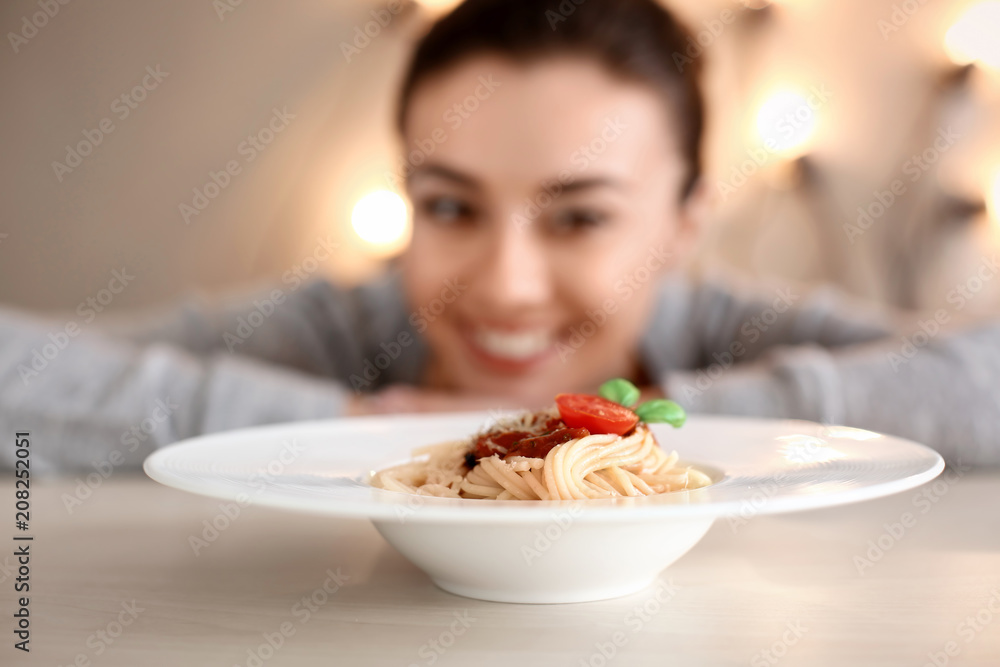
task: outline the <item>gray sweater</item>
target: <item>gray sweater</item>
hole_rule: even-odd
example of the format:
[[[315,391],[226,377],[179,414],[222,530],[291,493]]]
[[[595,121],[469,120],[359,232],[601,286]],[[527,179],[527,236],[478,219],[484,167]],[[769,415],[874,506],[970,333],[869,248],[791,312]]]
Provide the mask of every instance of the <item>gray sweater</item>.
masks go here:
[[[268,288],[249,295],[214,300],[195,299],[175,309],[120,317],[84,311],[51,320],[0,308],[0,432],[11,440],[15,431],[31,431],[34,467],[44,469],[135,467],[155,448],[193,435],[274,422],[342,416],[351,391],[372,390],[393,383],[419,383],[427,355],[420,314],[407,312],[398,275],[392,275],[353,290],[342,290],[323,280]],[[957,314],[943,309],[905,328],[851,304],[831,291],[740,294],[721,284],[673,276],[659,286],[657,305],[642,341],[641,354],[647,375],[691,412],[799,418],[855,426],[907,437],[934,447],[952,463],[979,466],[1000,464],[1000,320],[948,331]],[[0,466],[11,467],[14,447],[0,447]]]

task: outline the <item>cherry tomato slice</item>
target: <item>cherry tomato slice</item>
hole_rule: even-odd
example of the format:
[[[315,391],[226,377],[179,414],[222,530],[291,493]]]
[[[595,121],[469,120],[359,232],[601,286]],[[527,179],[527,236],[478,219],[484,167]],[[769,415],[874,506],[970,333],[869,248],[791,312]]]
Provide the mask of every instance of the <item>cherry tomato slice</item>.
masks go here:
[[[593,433],[608,433],[623,435],[632,429],[639,421],[638,415],[628,408],[598,396],[579,394],[559,394],[554,398],[563,421],[568,428],[584,428]]]

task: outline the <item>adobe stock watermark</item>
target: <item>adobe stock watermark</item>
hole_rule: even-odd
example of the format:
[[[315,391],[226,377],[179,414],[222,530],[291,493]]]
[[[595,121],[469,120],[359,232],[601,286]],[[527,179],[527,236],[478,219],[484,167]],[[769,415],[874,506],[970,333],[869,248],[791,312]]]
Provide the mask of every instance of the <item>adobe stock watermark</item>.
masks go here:
[[[403,0],[388,0],[384,8],[372,9],[369,13],[374,18],[361,25],[356,25],[353,30],[353,38],[351,42],[341,41],[339,45],[342,53],[347,63],[351,63],[353,58],[361,54],[362,50],[368,47],[381,33],[404,8]]]
[[[545,17],[551,28],[554,32],[561,23],[566,21],[575,13],[576,7],[582,5],[587,0],[561,0],[555,10],[551,9],[547,9],[545,13]]]
[[[780,470],[774,475],[753,485],[754,492],[748,497],[741,500],[737,513],[727,517],[731,531],[735,534],[752,519],[760,514],[770,501],[791,477],[792,470]],[[783,442],[782,455],[787,461],[802,464],[809,464],[830,459],[832,455],[826,440],[815,436],[796,435],[779,437],[778,440]]]
[[[533,197],[526,197],[520,211],[511,215],[511,220],[518,230],[522,230],[541,215],[543,211],[553,204],[562,193],[565,186],[573,181],[573,171],[566,169],[559,171],[555,180],[544,182],[542,191]],[[620,137],[627,126],[618,116],[613,119],[606,118],[600,131],[589,143],[579,146],[569,157],[569,161],[577,173],[582,173]]]
[[[15,54],[19,53],[21,48],[37,35],[60,11],[62,6],[68,5],[71,0],[37,0],[36,4],[41,10],[22,17],[18,32],[8,31],[7,38]]]
[[[252,309],[245,315],[238,316],[234,328],[223,332],[222,339],[230,353],[234,353],[239,346],[247,342],[254,333],[272,316],[291,294],[307,283],[320,266],[332,257],[339,244],[329,234],[324,238],[319,236],[312,252],[282,274],[282,282],[287,288],[274,288],[266,295],[252,301]]]
[[[795,303],[800,300],[801,295],[794,293],[790,287],[776,289],[772,302],[758,314],[744,321],[738,330],[743,339],[733,341],[726,350],[712,353],[713,362],[707,367],[698,370],[693,383],[685,383],[681,390],[682,397],[689,400],[700,396],[711,387],[748,352],[747,344],[753,345],[779,320],[781,315],[789,311]]]
[[[400,523],[404,523],[413,515],[426,505],[425,496],[420,494],[405,494],[405,505],[399,503],[393,504],[397,519]]]
[[[450,134],[442,127],[435,127],[428,136],[413,142],[414,147],[399,157],[399,164],[395,170],[384,172],[383,177],[387,185],[398,193],[405,192],[405,180],[413,174],[414,170],[424,164],[436,151],[438,146],[446,142]],[[442,115],[442,120],[448,127],[451,132],[458,130],[492,95],[503,83],[494,79],[493,74],[478,76],[478,85],[461,101],[453,103]]]
[[[771,477],[756,485],[753,492],[749,497],[742,500],[737,514],[729,516],[727,518],[731,531],[735,534],[753,518],[759,514],[788,478],[788,472],[781,470]]]
[[[578,663],[579,667],[605,667],[611,663],[623,648],[651,622],[665,608],[678,592],[679,588],[672,580],[665,581],[659,580],[644,602],[635,606],[627,612],[622,621],[627,630],[617,630],[603,641],[594,642],[594,649],[588,657],[580,659]]]
[[[559,511],[552,514],[550,523],[543,528],[536,529],[532,543],[521,546],[520,552],[526,564],[530,566],[539,558],[550,550],[554,543],[558,542],[573,525],[576,518],[582,511],[581,506],[577,504],[564,511]]]
[[[18,569],[17,565],[11,561],[11,556],[5,556],[3,561],[0,565],[0,584],[2,584],[15,574],[16,574]]]
[[[218,540],[221,535],[238,520],[244,509],[252,505],[254,498],[267,489],[268,484],[273,482],[274,478],[282,474],[286,468],[301,456],[306,448],[293,439],[284,441],[278,454],[261,470],[250,475],[248,481],[255,489],[252,495],[245,493],[239,493],[234,500],[218,504],[219,511],[209,519],[203,519],[201,532],[188,535],[188,543],[196,557]]]
[[[789,652],[791,648],[798,644],[802,637],[808,632],[808,628],[799,620],[787,622],[780,638],[774,641],[771,645],[752,656],[750,660],[751,667],[771,667],[778,664]]]
[[[74,145],[66,144],[64,162],[52,161],[51,165],[58,182],[62,182],[65,176],[83,164],[85,158],[93,154],[95,150],[116,128],[114,119],[109,116],[101,119],[95,128],[82,130],[83,137]],[[149,93],[156,89],[171,74],[161,70],[159,64],[155,66],[147,66],[143,77],[136,85],[116,98],[110,105],[110,112],[120,121],[126,120],[147,97]]]
[[[873,191],[873,200],[866,205],[858,206],[855,223],[846,223],[842,226],[852,246],[858,237],[862,236],[877,220],[881,219],[897,200],[907,192],[907,182],[902,178],[894,178],[887,189]],[[962,136],[948,126],[938,129],[937,135],[931,146],[921,153],[910,156],[900,167],[901,174],[912,184],[919,181]]]
[[[956,625],[954,633],[956,637],[945,642],[941,650],[927,652],[928,660],[923,663],[922,667],[946,667],[952,660],[960,655],[964,647],[972,643],[994,620],[1000,613],[1000,588],[994,587],[989,592],[990,596],[979,610],[973,615],[968,615]]]
[[[30,366],[23,363],[18,364],[17,369],[22,382],[26,386],[34,379],[40,376],[70,344],[71,340],[77,337],[82,331],[82,325],[72,318],[66,322],[61,328],[48,334],[49,341],[40,347],[32,348]],[[116,269],[111,272],[111,277],[106,286],[79,303],[75,312],[82,318],[83,326],[91,324],[136,277],[128,272],[128,268],[124,265],[120,270]]]
[[[929,317],[918,321],[918,329],[907,335],[902,336],[899,350],[886,352],[886,359],[893,371],[898,373],[900,368],[912,361],[920,351],[933,341],[953,318],[953,314],[962,310],[1000,273],[1000,267],[996,255],[989,257],[983,257],[974,271],[963,281],[955,285],[946,295],[946,302],[953,307],[949,309],[939,308]]]
[[[929,0],[904,0],[903,2],[892,5],[892,10],[887,18],[879,18],[876,24],[884,41],[888,41],[892,34],[899,31]]]
[[[852,562],[860,576],[864,576],[867,571],[880,561],[904,538],[908,531],[917,525],[920,517],[929,513],[951,489],[972,468],[966,467],[949,468],[936,480],[921,487],[919,491],[912,496],[911,503],[916,511],[905,511],[894,521],[882,524],[883,531],[876,537],[868,541],[866,551],[862,554],[857,554],[852,558]]]
[[[470,614],[469,609],[464,609],[460,612],[456,610],[453,614],[454,620],[435,637],[422,644],[417,650],[418,657],[422,659],[422,662],[411,662],[408,667],[418,667],[422,665],[429,666],[434,664],[452,647],[456,644],[459,637],[463,636],[478,619]]]
[[[650,248],[644,262],[631,272],[624,275],[613,284],[613,292],[619,296],[606,298],[598,308],[585,310],[587,319],[579,325],[573,325],[569,328],[570,334],[566,342],[557,341],[555,348],[563,364],[575,353],[607,323],[608,319],[616,314],[621,306],[647,285],[662,267],[666,266],[672,254],[661,245]]]
[[[210,170],[207,179],[202,186],[192,188],[193,196],[190,203],[182,202],[178,205],[179,212],[186,225],[190,224],[193,218],[201,214],[232,182],[234,177],[242,173],[244,166],[249,165],[274,141],[276,137],[288,127],[290,121],[296,118],[295,114],[288,112],[287,105],[280,110],[276,107],[272,108],[272,115],[265,125],[256,132],[249,134],[236,146],[236,153],[243,158],[242,162],[236,158],[228,160],[219,171]]]
[[[380,352],[363,360],[361,374],[353,373],[349,376],[349,381],[357,396],[364,391],[370,389],[395,360],[399,358],[405,349],[412,345],[416,339],[406,330],[398,332],[395,338],[385,341],[381,341],[379,345]],[[446,309],[463,295],[469,286],[456,279],[446,279],[437,297],[412,312],[408,317],[408,321],[418,335],[422,334],[426,329],[444,313]]]
[[[159,398],[154,403],[154,407],[148,416],[122,433],[119,439],[122,449],[114,449],[100,461],[91,461],[94,471],[83,477],[77,477],[73,494],[63,492],[61,499],[68,514],[72,515],[113,473],[117,468],[127,461],[123,450],[133,454],[140,445],[148,440],[161,424],[166,423],[180,406],[168,397],[164,400]]]
[[[334,570],[326,569],[326,579],[316,589],[293,604],[288,613],[291,619],[282,621],[273,631],[261,633],[262,641],[255,646],[248,648],[244,662],[238,663],[233,667],[260,667],[274,656],[296,633],[300,627],[308,623],[347,583],[351,577],[341,572],[341,566]]]
[[[773,131],[764,139],[762,147],[748,149],[744,160],[738,165],[733,167],[727,180],[717,181],[716,187],[723,203],[742,187],[762,168],[769,163],[774,156],[781,154],[788,143],[794,140],[797,134],[810,123],[814,122],[815,115],[833,96],[832,91],[828,90],[825,84],[811,87],[803,102],[788,110],[774,122]]]
[[[84,645],[91,651],[78,653],[71,661],[67,663],[67,667],[89,667],[93,659],[102,655],[122,636],[127,628],[133,625],[145,608],[139,606],[134,598],[131,602],[121,602],[121,609],[116,616],[103,627],[88,636]]]
[[[234,12],[243,5],[244,0],[213,0],[212,5],[221,24],[229,14]]]
[[[509,424],[517,424],[517,417],[520,413],[520,411],[502,407],[494,407],[486,410],[486,416],[481,426],[477,429],[477,433],[485,432],[497,427],[504,428]]]

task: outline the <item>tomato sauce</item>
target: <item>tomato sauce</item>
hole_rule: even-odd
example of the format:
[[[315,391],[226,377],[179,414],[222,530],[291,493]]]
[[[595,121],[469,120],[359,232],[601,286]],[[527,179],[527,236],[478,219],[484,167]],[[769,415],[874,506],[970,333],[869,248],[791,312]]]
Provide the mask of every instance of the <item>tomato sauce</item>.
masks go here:
[[[522,456],[532,458],[543,458],[556,446],[591,434],[586,428],[562,428],[545,435],[522,439],[508,452],[507,456]]]
[[[473,467],[479,459],[489,457],[496,454],[503,458],[510,456],[521,456],[535,458],[543,458],[556,446],[591,434],[586,428],[568,428],[559,417],[553,417],[531,431],[514,430],[508,431],[490,431],[478,436],[473,443],[471,450],[466,456],[467,467]]]

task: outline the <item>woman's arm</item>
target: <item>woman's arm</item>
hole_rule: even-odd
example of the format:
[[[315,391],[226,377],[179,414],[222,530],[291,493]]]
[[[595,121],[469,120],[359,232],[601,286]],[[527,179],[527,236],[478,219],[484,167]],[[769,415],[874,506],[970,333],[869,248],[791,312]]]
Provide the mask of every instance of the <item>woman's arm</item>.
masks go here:
[[[0,431],[31,430],[39,465],[58,468],[85,467],[121,458],[115,465],[136,465],[158,446],[197,434],[266,423],[335,416],[349,411],[358,394],[353,385],[369,391],[389,382],[406,381],[419,367],[419,343],[411,333],[398,289],[390,280],[345,293],[321,282],[306,285],[269,308],[261,296],[181,309],[173,316],[88,324],[70,319],[46,319],[0,308]],[[389,364],[367,365],[386,347],[397,353]],[[9,462],[9,451],[0,449],[0,463]],[[402,337],[413,342],[408,346],[398,344]]]
[[[324,280],[315,280],[293,286],[274,285],[209,297],[202,295],[191,296],[179,304],[96,318],[91,329],[109,337],[128,340],[141,345],[162,343],[202,356],[223,352],[252,358],[317,374],[334,375],[338,362],[331,355],[335,349],[347,351],[357,342],[356,330],[365,314],[358,290],[341,290]],[[331,347],[330,342],[339,340],[339,344]]]
[[[959,313],[942,310],[916,319],[908,326],[889,326],[887,319],[844,308],[840,299],[823,293],[818,301],[778,290],[764,299],[737,299],[716,287],[707,287],[690,302],[688,329],[704,343],[693,370],[662,369],[661,375],[666,392],[692,411],[806,419],[871,429],[910,438],[937,448],[950,462],[971,465],[1000,465],[1000,321],[956,328]]]
[[[142,346],[89,333],[81,333],[53,354],[53,348],[42,351],[50,341],[48,322],[0,312],[0,428],[1,432],[29,431],[32,435],[34,463],[41,469],[134,467],[159,446],[194,435],[238,427],[281,421],[334,416],[344,412],[349,392],[332,382],[226,353],[198,357],[181,349],[161,344]],[[0,463],[10,466],[12,451],[0,449]]]

